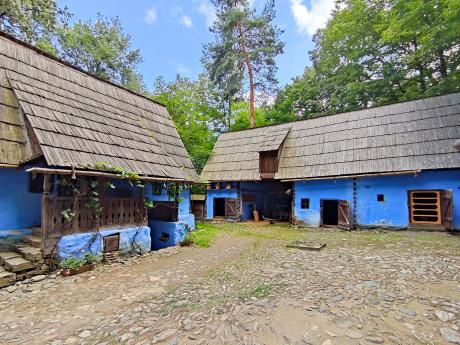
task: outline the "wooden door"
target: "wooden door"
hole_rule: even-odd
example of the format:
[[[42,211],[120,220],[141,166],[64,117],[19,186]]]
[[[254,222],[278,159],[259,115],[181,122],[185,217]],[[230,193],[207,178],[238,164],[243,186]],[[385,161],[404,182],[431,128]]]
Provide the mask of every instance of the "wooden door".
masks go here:
[[[346,200],[338,200],[338,227],[342,229],[349,230],[351,230],[351,219],[349,202]]]
[[[238,215],[237,213],[238,209],[239,199],[237,198],[226,198],[225,201],[225,216],[228,217],[237,217]]]
[[[452,190],[441,190],[440,193],[440,198],[441,218],[442,224],[445,228],[449,230],[453,230],[453,195]]]

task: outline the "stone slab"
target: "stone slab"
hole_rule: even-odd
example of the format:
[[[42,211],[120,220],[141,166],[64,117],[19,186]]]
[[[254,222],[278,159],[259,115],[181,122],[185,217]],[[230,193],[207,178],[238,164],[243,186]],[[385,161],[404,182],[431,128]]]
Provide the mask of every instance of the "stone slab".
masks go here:
[[[32,228],[32,233],[34,236],[41,237],[42,235],[42,229],[39,227],[36,227]]]
[[[4,262],[5,269],[11,272],[18,272],[34,268],[35,266],[32,262],[21,257],[13,257],[15,258],[6,259]]]
[[[35,262],[43,259],[43,255],[41,250],[42,249],[29,246],[25,246],[17,249],[18,253],[20,253],[22,257],[26,259],[27,260]]]
[[[20,254],[16,252],[0,252],[0,265],[3,265],[4,261],[7,259],[18,257],[20,257]]]
[[[29,244],[31,246],[37,248],[41,248],[41,243],[42,245],[41,239],[40,237],[31,235],[27,235],[29,236],[25,236],[23,239],[24,242]]]
[[[14,284],[16,281],[16,274],[14,273],[5,271],[0,273],[0,288],[3,287],[5,287]]]

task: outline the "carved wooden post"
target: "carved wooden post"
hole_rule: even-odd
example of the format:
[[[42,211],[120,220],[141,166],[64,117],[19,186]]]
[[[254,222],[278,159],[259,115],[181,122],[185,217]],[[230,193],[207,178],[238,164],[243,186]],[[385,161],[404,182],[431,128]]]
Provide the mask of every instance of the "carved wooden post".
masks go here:
[[[43,185],[43,191],[41,203],[41,234],[42,250],[45,256],[46,254],[45,250],[48,236],[50,220],[49,218],[53,212],[50,212],[48,202],[48,197],[50,193],[51,189],[51,175],[47,174],[44,174]]]

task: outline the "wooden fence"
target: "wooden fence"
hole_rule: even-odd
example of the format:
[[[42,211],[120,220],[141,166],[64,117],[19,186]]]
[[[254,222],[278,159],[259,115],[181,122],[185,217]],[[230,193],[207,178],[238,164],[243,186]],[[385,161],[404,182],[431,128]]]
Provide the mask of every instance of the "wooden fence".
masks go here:
[[[45,255],[50,255],[60,236],[79,233],[113,227],[143,226],[148,224],[147,213],[143,200],[139,198],[102,198],[100,204],[102,209],[99,215],[95,215],[92,209],[87,206],[89,202],[89,198],[55,197],[57,196],[44,195],[42,199],[42,222],[43,250]],[[73,216],[66,218],[63,214],[67,212],[71,212]]]

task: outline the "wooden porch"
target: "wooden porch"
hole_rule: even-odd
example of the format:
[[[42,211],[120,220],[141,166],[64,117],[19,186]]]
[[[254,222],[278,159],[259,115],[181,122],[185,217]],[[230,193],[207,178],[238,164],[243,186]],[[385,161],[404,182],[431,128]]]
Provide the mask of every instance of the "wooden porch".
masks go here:
[[[60,237],[68,235],[94,231],[108,228],[142,226],[147,225],[148,221],[147,210],[141,198],[130,198],[104,197],[100,199],[101,212],[95,214],[88,206],[90,199],[87,197],[63,197],[44,194],[42,198],[41,208],[42,242],[42,247],[45,257],[55,254],[57,244]],[[64,214],[68,209],[72,214],[71,218],[65,217]]]

